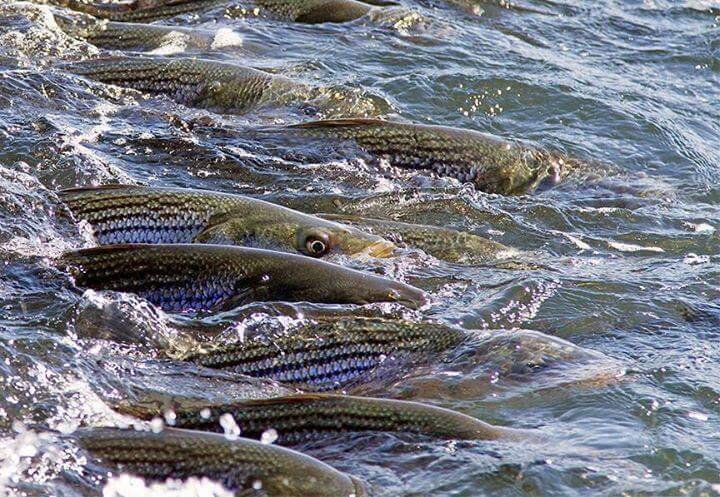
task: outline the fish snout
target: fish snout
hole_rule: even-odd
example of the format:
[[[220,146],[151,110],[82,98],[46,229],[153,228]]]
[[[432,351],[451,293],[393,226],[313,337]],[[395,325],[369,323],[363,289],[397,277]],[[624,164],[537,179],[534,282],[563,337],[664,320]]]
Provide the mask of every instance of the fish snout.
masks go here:
[[[392,288],[388,289],[387,296],[387,300],[391,302],[396,302],[411,308],[416,309],[423,307],[428,303],[428,295],[423,290],[404,283],[396,283]]]

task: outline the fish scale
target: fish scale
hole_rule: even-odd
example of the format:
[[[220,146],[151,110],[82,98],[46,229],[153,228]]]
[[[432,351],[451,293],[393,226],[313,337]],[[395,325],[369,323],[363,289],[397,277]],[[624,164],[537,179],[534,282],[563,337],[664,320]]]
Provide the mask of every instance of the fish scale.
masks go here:
[[[153,31],[153,27],[149,26],[144,30],[137,29],[132,31],[129,24],[126,28],[122,23],[111,22],[104,25],[104,29],[97,31],[86,36],[86,39],[95,45],[110,48],[121,49],[129,47],[147,46],[163,32],[158,30]],[[164,37],[172,33],[171,28],[166,28],[168,31],[164,33]]]
[[[145,56],[131,58],[116,56],[66,63],[61,67],[67,71],[96,81],[133,89],[155,95],[164,95],[184,105],[226,113],[243,113],[260,105],[289,106],[315,113],[323,111],[333,114],[344,113],[356,113],[377,114],[385,104],[381,98],[359,92],[352,88],[315,86],[251,68],[222,62],[192,58]]]
[[[241,111],[258,103],[272,92],[280,96],[282,92],[294,91],[307,93],[308,87],[285,78],[250,68],[226,63],[193,59],[149,57],[139,58],[110,57],[71,63],[66,66],[68,70],[82,76],[105,83],[129,88],[154,94],[165,94],[182,104]]]
[[[527,432],[490,425],[476,418],[450,410],[415,402],[376,398],[329,394],[302,394],[256,400],[244,400],[226,403],[183,402],[178,400],[170,407],[151,402],[130,404],[124,403],[117,406],[119,411],[144,419],[152,419],[170,408],[175,415],[175,426],[204,431],[219,432],[223,430],[220,419],[223,415],[230,414],[238,425],[243,435],[250,438],[260,438],[269,429],[275,430],[280,444],[289,445],[339,434],[357,432],[390,432],[396,434],[408,433],[439,439],[474,440],[505,439],[519,439],[528,436]]]
[[[380,237],[343,224],[326,220],[250,197],[191,189],[142,187],[121,185],[107,185],[102,187],[65,190],[58,194],[76,218],[90,223],[95,237],[100,244],[145,243],[186,243],[201,242],[250,245],[308,254],[307,241],[310,237],[321,238],[328,249],[326,253],[337,251],[350,255],[364,252],[374,256],[383,257],[392,253],[393,245]]]
[[[99,18],[115,21],[140,21],[149,22],[185,14],[194,13],[210,9],[216,6],[226,4],[228,0],[192,0],[169,2],[159,2],[154,6],[146,8],[128,8],[124,9],[108,4],[88,3],[81,0],[52,0],[55,4],[92,15]]]
[[[55,20],[62,30],[73,37],[83,39],[99,47],[117,50],[142,51],[149,51],[170,46],[183,47],[187,49],[213,49],[220,31],[150,24],[101,20],[91,16],[75,13],[70,14],[54,12]],[[233,44],[233,48],[245,51],[265,51],[266,47],[256,43],[237,40],[238,44]],[[239,36],[239,32],[231,31]]]
[[[63,255],[61,263],[68,266],[78,286],[102,290],[110,290],[135,293],[166,310],[173,311],[195,311],[212,310],[218,307],[267,299],[327,303],[343,303],[364,304],[374,302],[397,302],[410,307],[417,307],[427,302],[424,292],[409,285],[303,256],[266,250],[232,246],[193,244],[153,245],[147,244],[127,245],[112,245],[70,252]]]
[[[570,170],[581,166],[580,162],[559,154],[529,147],[519,143],[507,141],[477,131],[443,126],[402,123],[369,119],[338,119],[336,120],[313,121],[287,127],[284,131],[306,136],[354,141],[360,149],[367,153],[372,161],[384,160],[395,167],[417,170],[426,170],[436,175],[451,177],[463,182],[473,183],[478,189],[489,193],[506,194],[517,194],[533,189],[547,178],[555,179]]]
[[[369,3],[384,5],[397,5],[393,2],[370,2],[366,3],[354,0],[243,0],[232,2],[225,0],[206,0],[162,1],[152,2],[142,7],[129,6],[123,9],[113,5],[92,4],[77,0],[53,0],[53,3],[92,15],[96,17],[113,21],[136,21],[149,22],[185,14],[205,11],[221,5],[227,7],[225,14],[230,17],[253,15],[261,15],[281,20],[308,23],[337,22],[347,22],[363,16],[375,7]]]
[[[334,22],[346,22],[364,16],[374,7],[365,3],[351,0],[256,0],[246,4],[251,8],[256,6],[274,17],[285,20],[309,23]]]
[[[311,391],[327,391],[346,387],[370,376],[388,359],[392,359],[394,369],[400,372],[404,363],[444,351],[463,342],[467,336],[462,330],[431,322],[419,323],[381,319],[343,319],[333,322],[321,322],[308,325],[271,341],[257,340],[217,345],[195,351],[186,351],[181,358],[209,368],[225,369],[250,376],[269,378]]]
[[[257,496],[271,495],[278,497],[360,497],[366,495],[363,484],[357,480],[315,459],[291,450],[246,439],[229,440],[220,435],[173,429],[166,429],[159,433],[110,428],[81,429],[73,435],[88,452],[103,465],[124,472],[163,482],[168,478],[185,479],[193,476],[209,478],[220,482],[238,495]]]

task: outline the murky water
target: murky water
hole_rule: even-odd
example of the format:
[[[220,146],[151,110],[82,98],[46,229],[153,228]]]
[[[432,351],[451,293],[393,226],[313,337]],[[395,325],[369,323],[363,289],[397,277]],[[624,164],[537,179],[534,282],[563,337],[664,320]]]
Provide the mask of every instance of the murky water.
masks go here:
[[[110,408],[119,400],[149,392],[203,399],[260,397],[288,391],[279,385],[172,362],[159,349],[209,337],[221,339],[258,327],[278,330],[316,313],[357,313],[437,319],[473,330],[526,327],[577,345],[536,366],[526,343],[505,335],[468,365],[430,367],[408,382],[366,392],[421,400],[461,411],[499,425],[541,430],[543,442],[433,442],[388,434],[345,437],[306,447],[308,453],[368,482],[377,496],[646,495],[720,495],[720,333],[720,223],[720,3],[709,1],[527,1],[511,9],[483,3],[403,0],[406,11],[342,24],[303,25],[260,18],[225,19],[222,9],[165,22],[210,31],[217,41],[212,49],[196,51],[173,44],[157,52],[240,63],[343,92],[341,111],[474,129],[523,140],[609,165],[528,196],[504,197],[484,194],[456,183],[409,174],[393,175],[360,161],[274,154],[257,146],[244,131],[255,126],[299,122],[318,109],[297,104],[262,106],[240,116],[188,108],[167,99],[93,83],[62,70],[61,64],[105,52],[60,31],[49,7],[0,0],[0,381],[0,491],[12,495],[100,495],[102,484],[84,468],[84,454],[53,440],[57,431],[130,422]],[[451,227],[480,235],[517,249],[516,266],[446,262],[412,248],[390,259],[365,262],[335,256],[335,261],[411,283],[433,295],[430,307],[416,312],[385,304],[359,309],[304,304],[255,304],[200,319],[168,315],[132,295],[78,290],[53,261],[65,250],[91,245],[88,229],[71,221],[54,192],[65,187],[111,182],[203,188],[251,195],[302,210]],[[110,482],[105,491],[122,495],[222,495],[212,482],[192,482],[182,489],[139,490],[139,483],[126,478]]]

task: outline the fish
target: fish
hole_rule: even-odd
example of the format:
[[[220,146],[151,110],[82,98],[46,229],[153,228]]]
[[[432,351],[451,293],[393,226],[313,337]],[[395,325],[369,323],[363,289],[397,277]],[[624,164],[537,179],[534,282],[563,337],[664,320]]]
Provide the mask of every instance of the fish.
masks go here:
[[[390,105],[380,97],[342,86],[315,86],[278,75],[235,64],[192,58],[147,56],[125,57],[117,55],[61,64],[59,67],[72,73],[94,81],[132,89],[154,95],[164,95],[183,105],[226,113],[240,114],[261,107],[291,105],[306,114],[341,115],[348,113],[359,113],[363,115],[377,115]]]
[[[63,253],[58,264],[66,267],[79,287],[134,293],[166,311],[177,312],[215,311],[246,303],[265,300],[346,304],[366,304],[376,302],[394,302],[412,308],[422,307],[427,301],[427,295],[422,290],[406,284],[305,256],[260,249],[231,246],[200,244],[125,244],[103,246]]]
[[[512,392],[557,384],[580,385],[600,385],[613,382],[625,376],[622,364],[597,352],[579,347],[562,339],[531,330],[467,330],[435,321],[413,321],[374,317],[348,317],[332,318],[328,316],[304,323],[278,336],[257,336],[238,342],[213,341],[165,351],[170,358],[252,377],[274,380],[286,387],[312,393],[339,391],[360,395],[385,395],[409,400],[452,399],[481,399],[509,388]]]
[[[579,346],[560,338],[537,331],[524,329],[496,329],[481,333],[476,333],[469,339],[445,355],[443,362],[438,361],[425,370],[411,376],[407,375],[393,384],[384,385],[384,393],[392,397],[418,401],[430,400],[434,402],[440,399],[456,401],[487,399],[496,402],[514,397],[543,398],[547,400],[549,396],[574,391],[579,388],[600,388],[622,381],[626,374],[626,368],[622,362],[597,351]]]
[[[231,414],[244,437],[259,439],[270,430],[275,430],[278,444],[289,445],[350,433],[385,432],[396,434],[414,434],[434,439],[453,440],[521,440],[528,432],[488,424],[478,419],[452,410],[421,403],[388,399],[319,393],[294,395],[254,400],[244,400],[228,403],[175,404],[169,408],[173,413],[173,427],[214,432],[223,432],[219,417]],[[117,406],[121,412],[146,420],[163,415],[167,410],[162,405],[147,403],[136,403]]]
[[[318,460],[290,449],[242,438],[232,440],[218,434],[168,428],[158,433],[116,428],[78,429],[73,435],[79,445],[87,451],[99,466],[109,468],[119,473],[128,473],[154,481],[165,481],[170,478],[183,480],[192,477],[206,477],[219,482],[237,496],[278,497],[359,497],[367,495],[366,485],[358,479],[341,472]]]
[[[134,243],[167,244],[201,243],[250,246],[306,255],[317,258],[336,253],[352,256],[388,257],[394,252],[394,245],[380,237],[343,224],[323,219],[261,200],[246,196],[193,189],[147,187],[127,185],[104,185],[97,187],[82,187],[59,191],[58,196],[76,218],[89,224],[98,243],[102,245]]]
[[[464,330],[432,321],[417,322],[382,318],[347,318],[321,319],[307,324],[287,334],[267,340],[256,339],[239,342],[211,344],[188,350],[173,357],[206,367],[231,371],[253,377],[269,378],[301,390],[319,392],[349,388],[385,376],[391,379],[401,378],[407,368],[437,358],[439,354],[464,342],[467,336]]]
[[[343,23],[359,19],[372,11],[375,7],[365,2],[353,0],[252,0],[245,2],[240,2],[234,10],[239,9],[279,20],[310,24],[327,23]]]
[[[349,0],[247,0],[234,2],[229,0],[142,0],[121,4],[111,4],[89,3],[78,0],[53,0],[55,4],[104,19],[116,21],[140,21],[149,22],[185,14],[206,11],[219,6],[225,6],[227,16],[232,17],[251,15],[260,15],[278,20],[312,24],[321,23],[341,23],[353,21],[380,7],[400,5],[392,0],[369,0],[365,1]]]
[[[141,57],[106,57],[64,64],[63,68],[75,74],[100,82],[133,89],[155,95],[165,95],[186,106],[221,110],[225,112],[243,112],[266,102],[287,103],[294,100],[304,100],[311,92],[311,87],[284,77],[245,67],[226,63],[185,58]]]
[[[91,15],[100,19],[122,22],[151,22],[186,14],[191,14],[209,10],[215,7],[228,4],[228,0],[135,0],[128,2],[109,3],[91,2],[80,0],[49,0],[52,4],[79,12]]]
[[[289,138],[299,138],[301,147],[310,139],[318,139],[337,149],[341,143],[349,143],[358,148],[363,157],[374,163],[384,162],[393,167],[430,173],[435,176],[453,178],[463,183],[471,183],[482,192],[505,195],[522,194],[536,189],[546,183],[554,184],[562,178],[568,170],[579,166],[579,161],[557,153],[536,148],[517,142],[507,141],[491,135],[472,130],[443,126],[396,122],[365,118],[350,119],[332,119],[306,122],[279,128],[265,128],[259,131],[258,136]],[[290,145],[299,145],[291,141]]]
[[[438,259],[453,263],[464,263],[473,264],[486,262],[493,259],[501,258],[512,253],[513,249],[505,245],[474,234],[443,227],[407,223],[395,221],[367,218],[352,215],[334,214],[318,214],[320,218],[353,225],[381,236],[396,245],[409,248],[418,248]]]
[[[229,47],[234,47],[244,52],[261,53],[268,53],[271,48],[258,43],[247,40],[241,32],[229,29],[212,30],[174,26],[155,25],[139,23],[99,20],[91,16],[78,13],[70,15],[54,12],[54,18],[59,27],[67,34],[75,38],[84,40],[98,47],[112,50],[151,51],[176,46],[180,49],[211,50]]]

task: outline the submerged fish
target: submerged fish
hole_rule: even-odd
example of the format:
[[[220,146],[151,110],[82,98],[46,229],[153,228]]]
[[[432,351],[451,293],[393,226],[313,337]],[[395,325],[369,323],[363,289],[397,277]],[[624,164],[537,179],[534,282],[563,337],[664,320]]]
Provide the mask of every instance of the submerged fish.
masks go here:
[[[155,481],[164,481],[168,479],[186,479],[192,477],[206,477],[219,482],[238,496],[291,497],[358,497],[366,495],[365,487],[359,480],[347,475],[316,459],[292,450],[247,439],[230,440],[221,435],[173,429],[166,429],[159,433],[110,428],[77,430],[73,435],[84,449],[103,466],[119,472],[125,472]]]
[[[471,130],[441,126],[391,122],[373,119],[338,119],[308,122],[279,129],[275,128],[262,130],[260,136],[287,138],[311,139],[330,140],[330,148],[346,141],[353,144],[372,161],[385,161],[393,167],[430,172],[435,175],[454,178],[462,182],[472,183],[481,191],[500,194],[518,194],[534,189],[546,180],[556,181],[571,167],[575,167],[577,161],[553,152],[532,148],[522,144],[505,141],[490,135]]]
[[[71,63],[63,67],[71,72],[101,82],[134,89],[153,94],[165,94],[178,102],[186,105],[204,108],[220,108],[224,110],[244,111],[262,102],[297,97],[308,92],[309,87],[283,77],[270,74],[250,68],[223,63],[193,59],[136,57],[136,58],[112,57]]]
[[[462,343],[467,336],[463,330],[434,322],[415,322],[378,318],[344,318],[310,323],[290,333],[270,340],[253,340],[224,344],[218,344],[196,350],[190,350],[177,357],[206,367],[224,369],[250,376],[268,378],[308,391],[325,391],[351,387],[385,374],[392,379],[399,378],[412,365],[434,358],[440,353]]]
[[[497,9],[510,10],[521,13],[530,13],[546,15],[553,15],[553,12],[526,5],[510,0],[445,0],[450,4],[455,5],[477,15],[482,15],[486,13],[485,9],[489,8],[495,10]]]
[[[307,108],[326,112],[358,112],[375,115],[383,103],[361,96],[346,88],[329,88],[315,87],[281,76],[242,66],[222,62],[185,58],[153,57],[107,57],[64,64],[63,68],[73,73],[100,82],[133,89],[155,95],[165,95],[184,105],[221,111],[241,113],[262,105],[286,105],[295,103]]]
[[[259,300],[304,301],[323,303],[365,304],[375,302],[397,302],[410,307],[418,307],[426,301],[425,293],[410,285],[303,256],[259,249],[216,245],[193,244],[161,245],[131,244],[106,246],[70,252],[63,255],[61,262],[69,266],[78,286],[101,290],[110,290],[135,293],[165,310],[178,312],[212,310]]]
[[[79,0],[52,0],[54,4],[62,6],[100,18],[116,21],[152,21],[189,13],[203,12],[218,6],[226,6],[227,15],[260,15],[276,19],[304,23],[338,23],[352,21],[365,15],[378,6],[399,5],[391,0],[368,0],[364,1],[350,0],[197,0],[137,0],[127,3],[112,4],[90,3]]]
[[[410,433],[439,439],[472,440],[522,439],[526,432],[491,425],[473,417],[450,410],[421,403],[375,398],[325,394],[303,394],[283,397],[213,404],[179,404],[170,407],[175,415],[174,422],[176,427],[218,432],[224,431],[219,422],[220,417],[226,414],[232,415],[243,435],[252,438],[259,438],[268,430],[273,429],[277,432],[279,444],[291,444],[340,434],[356,432],[377,432]],[[147,404],[126,404],[119,406],[119,411],[147,420],[164,414],[164,406]]]
[[[167,351],[171,358],[190,361],[202,366],[236,372],[247,376],[272,379],[290,387],[316,392],[343,390],[372,395],[380,392],[409,399],[456,398],[482,399],[490,392],[526,384],[549,386],[555,385],[606,384],[622,377],[624,370],[621,364],[600,353],[582,348],[564,340],[531,330],[496,330],[484,332],[463,329],[429,321],[416,322],[381,318],[345,317],[306,323],[282,335],[249,339],[239,342],[206,344],[180,351]]]
[[[133,0],[129,2],[108,3],[92,2],[81,0],[48,0],[52,4],[88,14],[101,19],[116,21],[150,22],[175,16],[208,10],[214,7],[227,4],[229,0]]]
[[[562,339],[532,330],[514,329],[510,330],[494,330],[473,336],[445,356],[443,362],[433,364],[415,376],[408,375],[393,385],[385,385],[385,391],[394,397],[417,400],[433,399],[472,400],[487,398],[498,401],[506,397],[525,395],[533,396],[548,395],[553,391],[561,392],[569,387],[600,387],[620,381],[625,376],[625,368],[620,362],[594,350],[584,348]]]
[[[452,229],[434,226],[411,224],[402,222],[365,218],[359,216],[336,214],[318,214],[322,218],[361,227],[385,238],[400,246],[411,248],[418,248],[439,259],[455,263],[480,263],[510,254],[512,249],[499,243],[473,234]]]
[[[252,11],[258,9],[258,14],[281,20],[312,24],[323,23],[341,23],[356,20],[377,9],[376,5],[388,6],[399,4],[393,1],[375,0],[371,1],[365,0],[360,1],[354,0],[249,0],[238,2],[238,8]]]
[[[89,223],[98,242],[103,245],[129,243],[205,243],[248,246],[274,249],[317,257],[336,252],[352,255],[366,254],[375,257],[385,257],[392,254],[394,246],[380,237],[366,233],[361,230],[306,214],[264,201],[245,196],[191,189],[165,188],[118,185],[106,185],[99,187],[77,188],[61,191],[59,196],[76,218]]]
[[[145,51],[156,50],[175,46],[181,49],[191,49],[208,50],[232,46],[243,51],[256,52],[268,52],[270,48],[245,39],[241,33],[230,29],[210,30],[194,28],[99,20],[91,16],[78,13],[67,15],[53,13],[56,22],[64,32],[73,37],[85,40],[94,45],[102,48],[118,50]]]

